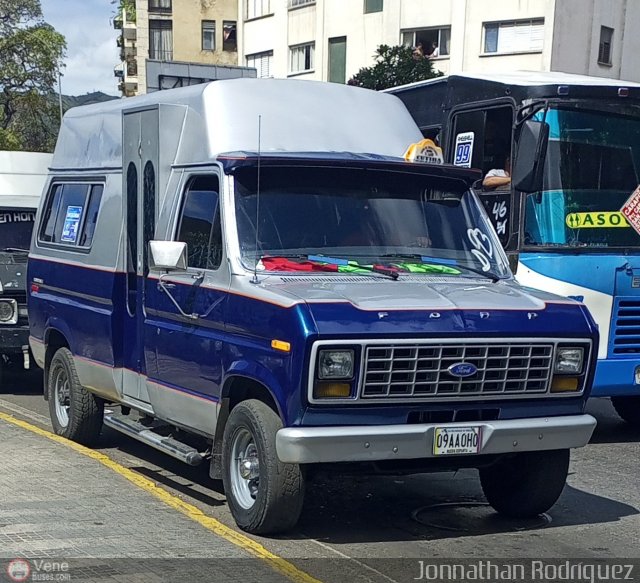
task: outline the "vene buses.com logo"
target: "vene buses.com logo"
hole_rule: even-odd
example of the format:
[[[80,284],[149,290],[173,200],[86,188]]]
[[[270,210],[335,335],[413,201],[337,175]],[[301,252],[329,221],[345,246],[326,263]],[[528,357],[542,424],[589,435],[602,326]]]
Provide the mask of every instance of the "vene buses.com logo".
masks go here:
[[[31,573],[31,567],[29,562],[23,559],[17,558],[9,562],[6,569],[7,574],[11,581],[20,583],[28,580]]]

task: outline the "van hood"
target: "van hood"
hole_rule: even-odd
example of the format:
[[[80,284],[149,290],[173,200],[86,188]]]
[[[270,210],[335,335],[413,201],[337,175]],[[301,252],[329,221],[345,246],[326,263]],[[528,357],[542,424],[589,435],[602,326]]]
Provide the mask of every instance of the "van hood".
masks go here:
[[[269,290],[304,303],[308,306],[320,334],[352,335],[361,333],[374,334],[449,334],[455,332],[478,334],[543,335],[554,337],[565,335],[591,335],[593,331],[592,321],[582,304],[566,298],[523,287],[511,280],[494,283],[483,279],[413,276],[401,277],[396,281],[375,276],[325,276],[314,277],[285,276],[269,278],[261,284]]]

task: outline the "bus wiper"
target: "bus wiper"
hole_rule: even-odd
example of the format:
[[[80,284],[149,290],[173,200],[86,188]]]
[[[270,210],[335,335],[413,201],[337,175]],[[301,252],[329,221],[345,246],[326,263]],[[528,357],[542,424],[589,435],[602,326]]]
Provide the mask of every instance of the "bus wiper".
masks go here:
[[[371,265],[362,265],[354,260],[353,265],[346,259],[317,255],[299,254],[270,254],[261,256],[259,260],[272,257],[274,258],[295,259],[346,267],[350,266],[354,268],[359,269],[386,276],[394,280],[398,280],[399,273],[392,269],[388,269],[381,266]],[[366,275],[355,271],[343,272],[352,275]]]
[[[24,249],[11,247],[3,248],[3,252],[16,253],[23,253],[27,254],[29,253],[29,249]]]
[[[439,265],[452,267],[456,269],[464,269],[482,276],[491,279],[492,283],[496,283],[503,278],[490,271],[483,271],[479,269],[460,264],[451,260],[446,260],[424,256],[417,254],[387,254],[379,256],[384,259],[397,259],[416,260],[422,263]]]

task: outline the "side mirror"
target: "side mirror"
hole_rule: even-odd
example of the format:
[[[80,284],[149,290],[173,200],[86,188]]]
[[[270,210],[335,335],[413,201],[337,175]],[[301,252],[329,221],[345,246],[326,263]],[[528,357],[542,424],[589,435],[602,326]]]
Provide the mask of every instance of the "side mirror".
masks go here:
[[[150,259],[150,266],[155,269],[170,271],[187,271],[187,244],[183,242],[165,241],[149,241]]]
[[[549,137],[549,125],[544,122],[530,119],[525,121],[521,127],[512,173],[512,183],[515,189],[524,192],[529,193],[542,190],[543,182],[543,172]]]

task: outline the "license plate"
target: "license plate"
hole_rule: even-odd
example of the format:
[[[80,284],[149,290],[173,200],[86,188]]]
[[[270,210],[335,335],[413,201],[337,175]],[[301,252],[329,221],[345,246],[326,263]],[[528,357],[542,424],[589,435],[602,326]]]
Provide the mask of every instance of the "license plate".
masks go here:
[[[481,427],[476,426],[470,427],[436,427],[434,433],[433,454],[435,456],[473,454],[479,454],[481,447]]]

